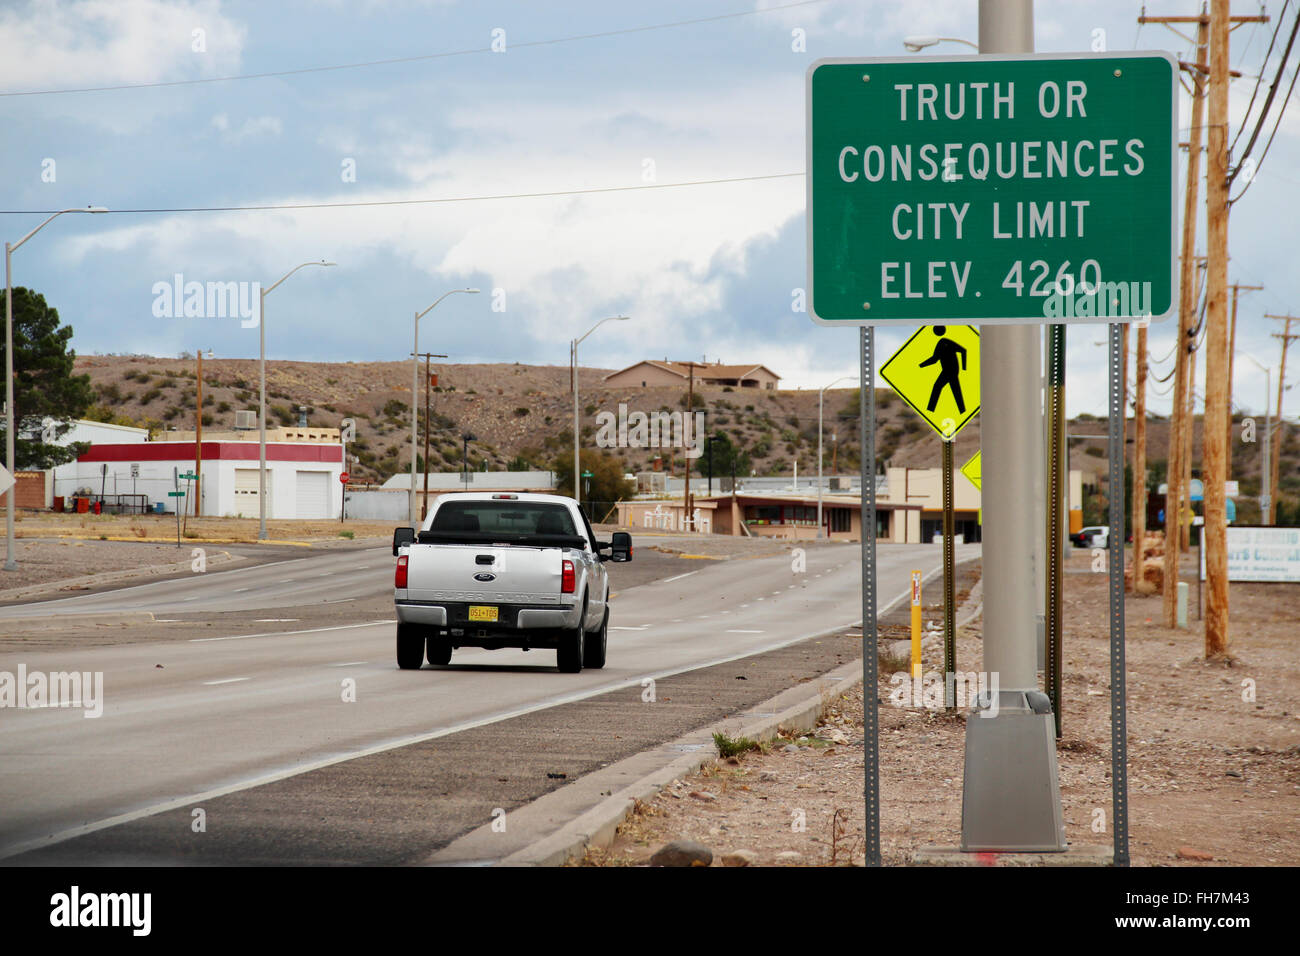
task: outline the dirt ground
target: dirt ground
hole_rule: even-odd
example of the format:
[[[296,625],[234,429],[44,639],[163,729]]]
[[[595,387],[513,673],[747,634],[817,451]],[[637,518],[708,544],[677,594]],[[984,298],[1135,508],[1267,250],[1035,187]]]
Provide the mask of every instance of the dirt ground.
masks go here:
[[[1234,584],[1231,589],[1232,662],[1205,662],[1202,624],[1194,618],[1187,632],[1163,628],[1160,595],[1126,599],[1129,757],[1130,854],[1136,866],[1205,865],[1186,858],[1188,849],[1213,858],[1213,865],[1300,865],[1300,660],[1295,643],[1300,627],[1300,587],[1278,584]],[[863,798],[861,687],[830,703],[815,736],[778,738],[767,751],[718,761],[640,805],[608,850],[589,852],[583,865],[642,865],[669,840],[693,839],[713,849],[715,867],[730,850],[751,850],[758,865],[862,864]],[[1106,575],[1090,573],[1082,553],[1068,564],[1065,601],[1063,735],[1057,750],[1066,835],[1071,844],[1110,845],[1109,701]],[[960,844],[964,718],[891,703],[887,673],[879,686],[882,854],[886,865],[908,865],[921,846]],[[959,629],[958,667],[979,669],[982,619]],[[925,652],[926,671],[942,669],[941,645]]]
[[[54,537],[167,542],[175,542],[177,533],[176,515],[102,515],[41,512],[16,515],[15,532],[17,538]],[[267,520],[268,538],[277,543],[295,542],[319,544],[341,538],[340,532],[350,532],[354,538],[382,537],[390,540],[396,523],[389,521]],[[190,517],[182,517],[182,540],[236,543],[257,543],[260,522],[255,518]]]

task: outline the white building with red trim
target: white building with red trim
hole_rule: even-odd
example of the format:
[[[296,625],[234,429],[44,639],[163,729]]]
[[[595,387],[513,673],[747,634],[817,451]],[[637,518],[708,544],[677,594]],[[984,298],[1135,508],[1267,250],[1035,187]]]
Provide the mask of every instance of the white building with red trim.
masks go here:
[[[179,489],[193,495],[194,483],[179,479],[178,475],[195,472],[195,443],[191,441],[94,443],[78,460],[55,468],[53,496],[68,498],[87,488],[93,496],[143,495],[150,511],[162,503],[164,512],[175,513],[177,501],[185,501],[189,513],[194,514],[189,498],[169,497],[168,493]],[[316,442],[267,442],[267,518],[272,519],[315,519],[339,517],[342,500],[342,445]],[[215,440],[201,442],[200,515],[220,517],[257,517],[259,513],[259,442]]]

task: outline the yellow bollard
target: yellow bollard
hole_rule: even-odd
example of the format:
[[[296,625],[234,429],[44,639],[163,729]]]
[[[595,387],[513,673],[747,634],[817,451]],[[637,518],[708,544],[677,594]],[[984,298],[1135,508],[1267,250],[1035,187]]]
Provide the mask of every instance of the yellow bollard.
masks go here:
[[[913,679],[919,679],[922,675],[921,652],[921,606],[922,572],[914,569],[911,573],[911,671]]]

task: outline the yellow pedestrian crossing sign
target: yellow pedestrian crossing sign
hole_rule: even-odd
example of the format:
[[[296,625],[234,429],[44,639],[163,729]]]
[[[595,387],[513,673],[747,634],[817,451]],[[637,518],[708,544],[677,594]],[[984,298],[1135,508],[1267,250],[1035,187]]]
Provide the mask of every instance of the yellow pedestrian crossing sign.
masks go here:
[[[980,375],[979,334],[976,327],[967,325],[936,325],[919,328],[881,368],[880,375],[944,440],[950,440],[978,413],[980,406]]]
[[[960,471],[974,486],[978,490],[982,490],[981,485],[981,452],[977,451],[973,457],[960,467]]]

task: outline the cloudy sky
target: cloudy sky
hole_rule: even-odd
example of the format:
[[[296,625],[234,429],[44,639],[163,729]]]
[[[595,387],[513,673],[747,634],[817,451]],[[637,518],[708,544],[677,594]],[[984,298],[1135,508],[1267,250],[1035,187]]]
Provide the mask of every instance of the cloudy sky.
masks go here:
[[[479,286],[484,294],[451,296],[421,323],[421,345],[463,362],[567,363],[567,341],[607,314],[627,313],[634,321],[608,324],[582,345],[583,364],[620,367],[644,357],[766,363],[796,387],[815,387],[856,371],[856,332],[818,327],[790,304],[805,283],[804,83],[807,66],[818,57],[901,55],[906,33],[976,38],[976,2],[670,0],[650,5],[506,0],[9,0],[0,9],[3,236],[14,242],[51,210],[96,203],[117,211],[105,216],[64,216],[14,255],[15,283],[40,289],[73,327],[78,352],[172,354],[202,347],[224,357],[257,357],[257,332],[234,319],[155,316],[155,282],[272,282],[297,263],[325,258],[339,266],[300,271],[267,300],[267,349],[271,359],[393,360],[409,354],[413,315],[451,287]],[[1297,142],[1300,120],[1292,109],[1232,220],[1230,281],[1267,287],[1242,296],[1237,349],[1275,365],[1279,346],[1263,313],[1290,311],[1300,289]],[[1138,3],[1038,1],[1035,44],[1040,52],[1088,51],[1100,36],[1109,50],[1164,49],[1190,60],[1191,44],[1162,26],[1137,27]],[[1103,326],[1070,329],[1068,411],[1105,413]],[[1244,113],[1282,4],[1270,3],[1271,23],[1234,32],[1234,132]],[[1239,356],[1237,402],[1251,411],[1263,408],[1263,373]],[[1169,324],[1151,329],[1153,375],[1167,373],[1173,336]],[[175,208],[383,203],[307,209],[177,212]],[[750,181],[584,194],[585,190],[751,177]],[[1192,14],[1197,3],[1148,2],[1148,14]],[[1264,86],[1275,68],[1295,8],[1288,9]],[[905,333],[881,332],[880,348],[890,352]],[[1291,392],[1285,410],[1300,413],[1300,396]],[[960,53],[967,48],[948,43],[928,52]],[[1238,1],[1234,13],[1256,13],[1256,4]]]

